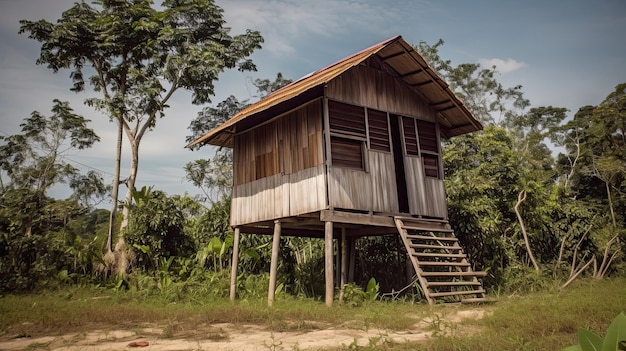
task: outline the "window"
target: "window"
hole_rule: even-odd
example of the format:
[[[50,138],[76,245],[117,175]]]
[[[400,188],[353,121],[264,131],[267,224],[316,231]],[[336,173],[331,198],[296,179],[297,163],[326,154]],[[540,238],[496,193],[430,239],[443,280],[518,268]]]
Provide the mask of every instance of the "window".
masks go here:
[[[331,140],[331,158],[333,166],[348,167],[364,170],[364,144],[367,140],[366,135],[366,130],[365,111],[363,107],[351,105],[329,100],[328,103]]]
[[[418,119],[417,124],[419,136],[419,142],[420,148],[422,152],[428,152],[439,153],[439,144],[437,141],[436,125],[430,122],[419,120]]]
[[[363,141],[361,141],[333,136],[331,136],[331,147],[332,165],[337,166],[364,169],[363,161],[362,148]]]
[[[415,119],[407,117],[402,117],[402,125],[405,144],[405,151],[407,155],[412,156],[418,156],[419,154],[418,148],[417,135],[415,125]]]
[[[439,162],[438,155],[423,154],[422,157],[424,169],[424,172],[425,176],[430,177],[439,178]]]
[[[417,125],[419,137],[419,143],[425,176],[436,178],[441,178],[439,163],[440,162],[439,145],[437,135],[436,125],[433,123],[421,120],[417,120]]]
[[[373,110],[368,109],[368,119],[369,135],[370,149],[374,150],[390,152],[389,131],[387,113],[381,111]]]

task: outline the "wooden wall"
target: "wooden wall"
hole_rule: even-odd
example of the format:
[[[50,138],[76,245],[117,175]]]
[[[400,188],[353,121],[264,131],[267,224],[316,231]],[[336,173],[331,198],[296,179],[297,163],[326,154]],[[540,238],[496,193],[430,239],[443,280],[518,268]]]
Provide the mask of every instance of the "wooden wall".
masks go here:
[[[347,71],[327,84],[326,94],[328,98],[356,105],[436,123],[436,113],[423,99],[400,80],[386,72],[363,65],[359,65]],[[374,152],[368,150],[368,172],[335,167],[329,169],[329,196],[330,206],[334,207],[379,212],[397,213],[399,211],[394,170],[394,159],[391,153]],[[425,176],[421,157],[404,155],[404,163],[410,214],[446,218],[447,211],[443,180]],[[363,189],[368,189],[369,193],[365,195]],[[393,139],[394,144],[401,141]]]
[[[330,167],[329,172],[329,196],[330,204],[333,208],[392,213],[398,213],[398,204],[393,156],[391,153],[368,151],[367,155],[368,172],[360,170],[342,167]]]
[[[231,225],[239,225],[297,215],[323,209],[327,206],[323,159],[322,124],[322,103],[320,98],[269,122],[235,136],[234,149],[234,183],[231,210]]]
[[[322,104],[320,99],[311,102],[296,110],[286,114],[268,123],[236,135],[234,145],[234,184],[239,185],[256,181],[277,174],[290,174],[323,164],[322,129]]]
[[[442,179],[429,177],[425,177],[423,168],[422,159],[419,157],[404,156],[405,166],[405,171],[407,183],[407,190],[410,210],[411,214],[417,214],[432,217],[447,218],[447,207],[445,199],[445,191]]]
[[[327,97],[333,99],[400,115],[413,117],[432,122],[436,121],[435,111],[418,95],[400,80],[395,78],[388,73],[370,68],[361,64],[347,71],[327,84]]]
[[[298,215],[321,210],[326,208],[326,190],[323,164],[315,167],[305,169],[291,174],[279,174],[263,178],[255,181],[234,186],[233,191],[231,209],[231,226],[240,225]]]

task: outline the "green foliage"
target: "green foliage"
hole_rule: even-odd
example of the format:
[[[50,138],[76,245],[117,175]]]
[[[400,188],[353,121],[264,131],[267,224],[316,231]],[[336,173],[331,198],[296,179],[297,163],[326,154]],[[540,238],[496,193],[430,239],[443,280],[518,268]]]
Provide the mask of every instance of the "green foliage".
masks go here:
[[[344,303],[352,307],[357,307],[362,305],[367,302],[371,302],[377,300],[379,294],[380,286],[373,277],[368,281],[365,291],[359,286],[353,283],[349,283],[344,285],[343,289],[344,293]]]
[[[21,133],[5,137],[0,136],[3,143],[0,147],[0,175],[5,172],[10,182],[5,185],[0,183],[0,194],[10,190],[27,191],[34,193],[40,193],[39,197],[45,196],[51,187],[60,183],[68,183],[75,193],[74,198],[81,201],[84,206],[90,205],[92,196],[103,197],[107,190],[103,183],[102,177],[93,171],[84,176],[80,174],[79,170],[70,165],[64,157],[70,153],[90,147],[101,139],[88,126],[89,120],[74,113],[68,102],[63,102],[55,99],[51,115],[47,117],[36,111],[21,124]]]
[[[34,228],[31,236],[27,236],[19,231],[15,231],[5,226],[4,220],[0,220],[0,278],[0,292],[12,292],[37,290],[43,288],[52,288],[61,284],[80,284],[92,282],[96,279],[92,274],[96,265],[101,261],[102,236],[93,236],[94,232],[107,221],[104,217],[99,219],[95,212],[79,215],[73,214],[71,219],[65,218],[66,223],[51,212],[50,217],[43,219]],[[51,202],[53,204],[62,203],[62,201]]]
[[[223,10],[212,0],[196,0],[186,1],[166,0],[156,7],[151,0],[130,1],[95,1],[91,6],[85,2],[76,3],[64,12],[57,22],[21,20],[20,33],[27,33],[30,38],[42,43],[37,64],[44,64],[55,72],[69,68],[72,81],[72,90],[78,92],[85,90],[85,85],[90,84],[101,96],[87,99],[87,104],[104,113],[123,130],[130,143],[132,156],[126,201],[130,202],[138,172],[140,144],[146,132],[155,128],[158,118],[164,117],[170,98],[180,89],[191,91],[193,104],[208,103],[214,92],[214,84],[220,73],[227,69],[236,68],[241,71],[257,70],[249,56],[260,47],[263,39],[257,31],[247,30],[244,34],[231,35],[223,17]],[[121,155],[121,147],[116,151]]]
[[[607,333],[604,339],[592,332],[585,329],[579,329],[578,336],[579,344],[565,348],[566,351],[574,351],[578,350],[585,351],[592,351],[596,350],[607,351],[615,351],[626,350],[626,316],[624,313],[620,313],[613,321],[608,328]]]
[[[175,198],[169,197],[161,191],[154,191],[144,186],[140,191],[134,192],[135,203],[131,209],[132,216],[125,231],[125,237],[129,246],[135,249],[136,265],[140,269],[151,270],[158,269],[163,262],[173,256],[188,257],[195,251],[191,237],[184,232],[185,218],[183,212]]]

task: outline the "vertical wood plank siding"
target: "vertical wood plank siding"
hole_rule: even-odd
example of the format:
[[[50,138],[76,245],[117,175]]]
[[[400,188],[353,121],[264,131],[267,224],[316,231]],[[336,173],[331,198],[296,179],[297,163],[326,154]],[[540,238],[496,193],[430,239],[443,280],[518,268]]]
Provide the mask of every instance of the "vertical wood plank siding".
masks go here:
[[[322,110],[321,100],[316,100],[269,123],[235,136],[234,151],[236,158],[231,216],[231,225],[238,225],[279,218],[320,210],[326,208],[326,194],[323,173]]]
[[[405,156],[404,159],[406,180],[407,184],[407,191],[409,203],[409,209],[411,214],[427,215],[426,195],[424,179],[425,179],[422,164],[421,157]]]
[[[394,172],[394,162],[393,155],[388,153],[369,151],[369,170],[371,177],[372,201],[372,206],[371,210],[377,212],[398,213],[399,211],[396,187],[396,180]]]
[[[239,225],[292,216],[316,211],[326,208],[326,194],[324,180],[324,169],[323,164],[315,167],[306,169],[289,175],[283,175],[279,174],[236,186],[233,189],[233,193],[231,209],[231,225]]]
[[[407,151],[411,156],[404,156],[410,214],[446,218],[447,212],[442,180],[428,177],[425,178],[423,160],[419,157],[418,140],[414,118],[419,119],[418,124],[429,136],[419,143],[425,150],[437,152],[438,148],[430,137],[436,121],[436,113],[423,99],[401,81],[385,72],[363,65],[359,65],[349,70],[327,84],[327,98],[404,116],[407,123],[403,131],[404,137],[408,133],[412,143]],[[398,213],[398,205],[393,155],[368,150],[369,172],[331,167],[329,174],[330,205],[334,207],[370,211]],[[366,195],[364,189],[369,189],[370,193]]]
[[[435,122],[435,112],[424,100],[399,79],[397,79],[385,72],[370,68],[363,65],[359,65],[347,71],[327,84],[327,98],[367,107],[400,115],[414,117],[426,121]]]
[[[443,180],[435,178],[425,177],[425,182],[426,211],[425,215],[427,216],[443,218],[447,218],[447,207],[445,199],[445,190]]]

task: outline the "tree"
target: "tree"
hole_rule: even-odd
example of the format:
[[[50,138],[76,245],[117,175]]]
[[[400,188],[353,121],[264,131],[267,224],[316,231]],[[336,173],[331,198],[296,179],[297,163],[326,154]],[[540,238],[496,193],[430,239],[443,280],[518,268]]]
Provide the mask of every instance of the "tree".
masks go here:
[[[83,218],[88,211],[94,197],[103,198],[108,191],[100,175],[91,170],[85,175],[68,163],[67,155],[91,146],[100,139],[88,125],[89,120],[74,114],[68,103],[54,100],[52,115],[46,116],[36,111],[21,124],[21,133],[0,138],[0,171],[7,181],[0,190],[0,291],[28,290],[55,280],[59,272],[64,271],[66,277],[75,272],[91,271],[89,254],[95,246],[93,241],[82,243],[80,238],[93,228],[71,224],[77,218]],[[64,183],[74,192],[67,200],[56,200],[49,197],[48,192],[52,187]]]
[[[29,37],[43,43],[37,64],[47,64],[54,72],[70,68],[74,91],[83,91],[87,80],[101,97],[87,100],[88,104],[106,113],[111,120],[121,125],[131,147],[131,167],[127,184],[126,203],[131,204],[139,163],[139,146],[146,132],[155,128],[158,118],[164,117],[168,102],[175,92],[181,89],[192,91],[192,103],[197,104],[209,102],[214,92],[214,82],[224,69],[237,67],[241,71],[256,69],[248,56],[259,47],[263,40],[258,32],[249,30],[244,34],[231,36],[223,18],[223,10],[211,0],[164,0],[158,8],[154,8],[152,0],[100,0],[94,2],[94,8],[82,1],[65,11],[55,25],[44,20],[34,21],[22,20],[20,33],[29,33]],[[85,65],[90,65],[91,76],[85,77]],[[124,220],[129,220],[126,206]]]
[[[69,104],[55,99],[51,116],[47,117],[36,111],[20,125],[22,133],[5,137],[0,136],[0,140],[5,142],[0,148],[0,171],[5,172],[10,182],[2,187],[2,196],[7,199],[16,194],[23,194],[22,211],[17,208],[5,209],[18,227],[22,228],[26,236],[32,235],[32,228],[39,217],[35,214],[43,208],[48,190],[53,186],[60,183],[68,183],[74,191],[74,197],[88,205],[92,196],[104,196],[107,190],[101,176],[92,171],[85,175],[81,175],[78,169],[69,164],[65,157],[68,153],[90,147],[100,139],[88,125],[89,120],[74,113]]]
[[[497,67],[483,68],[478,63],[465,63],[454,66],[451,61],[442,59],[439,55],[439,47],[445,43],[441,38],[436,44],[430,45],[423,41],[414,47],[449,85],[456,95],[462,99],[470,111],[483,123],[506,123],[517,115],[519,111],[529,106],[530,102],[524,98],[521,85],[507,88],[497,81],[496,77],[498,73]]]

